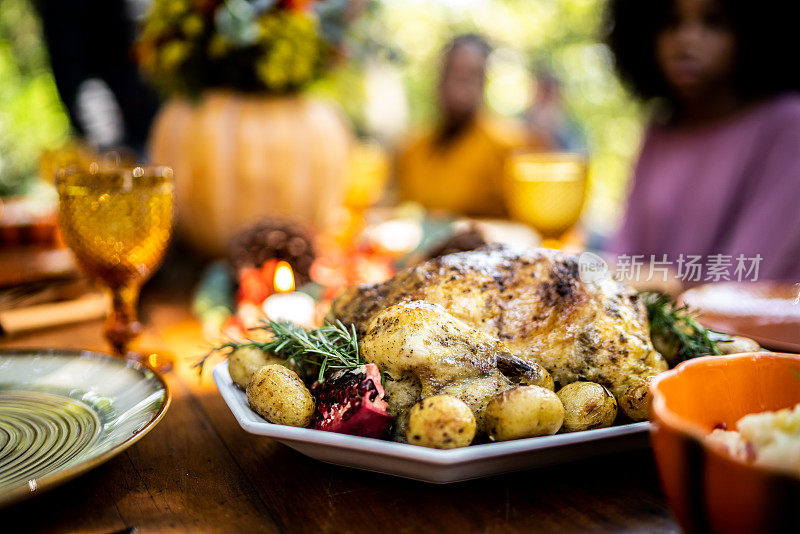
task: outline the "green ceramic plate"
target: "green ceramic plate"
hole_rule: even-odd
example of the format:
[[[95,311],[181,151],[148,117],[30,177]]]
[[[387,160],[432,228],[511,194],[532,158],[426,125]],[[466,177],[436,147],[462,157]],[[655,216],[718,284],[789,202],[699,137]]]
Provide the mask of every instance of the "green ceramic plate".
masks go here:
[[[159,375],[137,364],[102,354],[83,351],[26,349],[0,351],[0,506],[4,506],[51,488],[103,463],[141,438],[162,418],[170,403],[170,395],[167,385]]]

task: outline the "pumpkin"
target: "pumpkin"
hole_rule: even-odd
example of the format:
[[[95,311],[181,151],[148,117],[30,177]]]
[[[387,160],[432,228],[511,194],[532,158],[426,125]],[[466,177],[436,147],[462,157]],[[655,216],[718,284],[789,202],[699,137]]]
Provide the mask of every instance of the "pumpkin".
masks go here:
[[[277,97],[241,94],[229,91],[210,91],[196,105],[180,99],[169,100],[156,117],[150,136],[150,162],[174,167],[178,231],[200,250],[211,255],[224,255],[232,235],[262,217],[282,217],[293,220],[318,231],[327,228],[336,221],[345,192],[348,158],[351,134],[340,114],[330,104],[300,96]]]

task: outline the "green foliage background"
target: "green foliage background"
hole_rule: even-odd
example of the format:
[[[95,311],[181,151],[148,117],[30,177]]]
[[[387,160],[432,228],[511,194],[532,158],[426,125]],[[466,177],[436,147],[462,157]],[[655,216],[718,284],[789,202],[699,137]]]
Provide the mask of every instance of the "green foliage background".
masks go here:
[[[43,149],[56,147],[63,142],[69,131],[69,122],[60,101],[50,69],[38,19],[30,0],[1,0],[0,5],[0,195],[23,193],[29,188],[37,174],[39,157]]]

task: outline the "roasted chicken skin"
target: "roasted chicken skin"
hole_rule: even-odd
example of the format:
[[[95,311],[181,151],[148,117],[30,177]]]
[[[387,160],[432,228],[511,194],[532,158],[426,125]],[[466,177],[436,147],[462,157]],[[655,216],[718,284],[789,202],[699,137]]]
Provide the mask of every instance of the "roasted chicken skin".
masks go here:
[[[451,315],[441,306],[422,301],[404,301],[382,311],[374,318],[360,343],[362,357],[368,362],[375,363],[385,374],[385,391],[390,413],[402,423],[406,412],[422,398],[443,394],[454,396],[463,401],[475,413],[478,431],[482,431],[482,417],[484,409],[492,398],[520,383],[553,388],[553,381],[548,372],[537,364],[514,356],[497,338],[469,326]]]
[[[456,319],[501,341],[512,353],[537,362],[550,372],[559,387],[578,380],[597,382],[607,387],[617,399],[623,412],[633,420],[646,419],[649,405],[647,386],[649,378],[667,369],[667,362],[652,346],[646,312],[636,291],[610,278],[586,284],[579,279],[578,257],[547,249],[520,249],[494,244],[471,251],[440,257],[403,271],[385,283],[351,287],[333,302],[329,316],[355,325],[359,336],[365,336],[373,320],[380,312],[400,302],[423,301],[441,306]]]

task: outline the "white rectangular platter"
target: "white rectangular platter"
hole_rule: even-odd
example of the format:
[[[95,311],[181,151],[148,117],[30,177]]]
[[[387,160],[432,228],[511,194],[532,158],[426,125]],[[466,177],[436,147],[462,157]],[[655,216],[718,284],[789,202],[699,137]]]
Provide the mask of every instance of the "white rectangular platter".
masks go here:
[[[250,409],[244,392],[231,381],[227,361],[215,366],[213,377],[222,396],[242,428],[249,433],[270,437],[312,458],[328,463],[434,483],[450,483],[588,458],[608,453],[621,452],[648,447],[649,422],[637,423],[594,430],[496,443],[490,443],[449,450],[438,450],[394,442],[274,424],[267,422]]]

